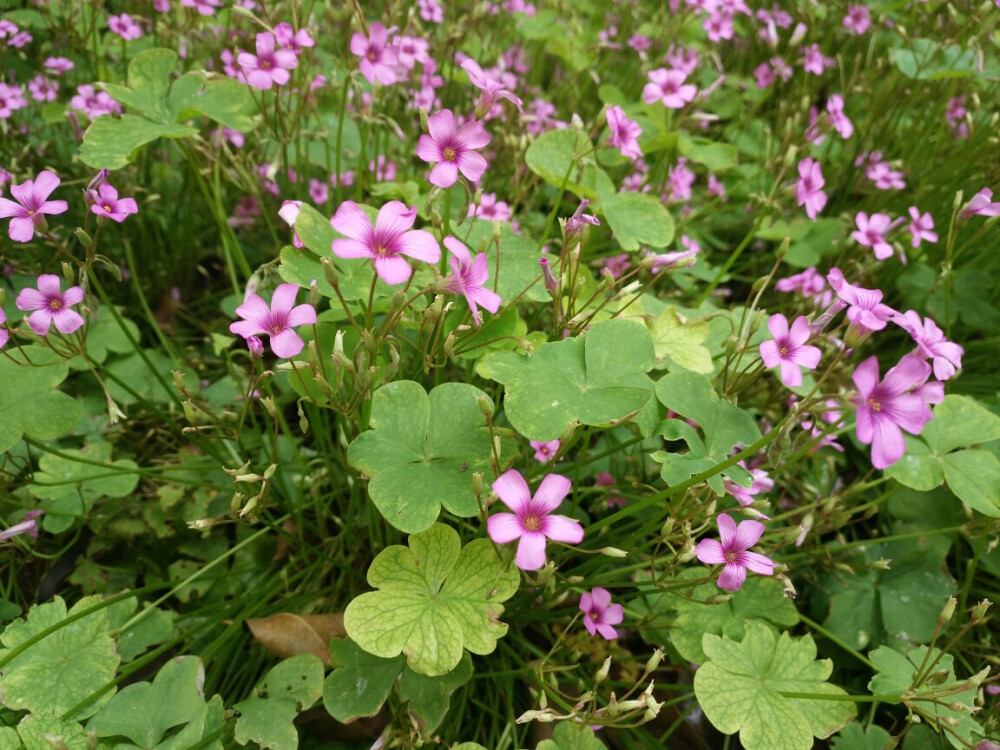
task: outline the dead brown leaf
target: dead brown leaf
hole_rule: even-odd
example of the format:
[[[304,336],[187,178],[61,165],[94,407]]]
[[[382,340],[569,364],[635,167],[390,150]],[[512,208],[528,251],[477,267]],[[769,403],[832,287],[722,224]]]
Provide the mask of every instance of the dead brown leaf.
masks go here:
[[[329,645],[331,639],[346,637],[342,613],[311,615],[300,615],[292,613],[279,613],[265,618],[252,618],[245,621],[257,641],[274,654],[283,658],[308,653],[319,657],[327,666],[330,662]]]

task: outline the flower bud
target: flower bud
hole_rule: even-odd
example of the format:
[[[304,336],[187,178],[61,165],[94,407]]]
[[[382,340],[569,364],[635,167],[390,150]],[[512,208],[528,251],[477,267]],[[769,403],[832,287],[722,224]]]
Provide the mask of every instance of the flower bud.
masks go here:
[[[320,261],[323,268],[324,276],[325,280],[333,287],[336,287],[338,283],[338,273],[331,259],[327,257],[321,257]]]
[[[262,359],[264,352],[263,344],[260,338],[256,336],[251,336],[246,339],[246,341],[251,359],[255,361]]]
[[[542,270],[544,284],[547,291],[554,296],[558,288],[559,284],[558,280],[551,270],[548,258],[543,256],[538,262]]]
[[[985,619],[986,613],[992,603],[989,599],[984,599],[972,609],[972,621],[975,623],[979,622]]]
[[[653,673],[658,667],[664,655],[663,649],[657,648],[653,653],[647,662],[645,668],[645,674],[647,675]]]
[[[957,601],[955,597],[950,597],[946,603],[938,618],[938,623],[943,625],[951,620],[954,614],[957,605]]]
[[[604,547],[599,550],[599,553],[614,558],[626,558],[629,554],[624,550],[613,547]]]
[[[612,656],[608,656],[600,668],[595,675],[595,684],[599,684],[608,678]]]

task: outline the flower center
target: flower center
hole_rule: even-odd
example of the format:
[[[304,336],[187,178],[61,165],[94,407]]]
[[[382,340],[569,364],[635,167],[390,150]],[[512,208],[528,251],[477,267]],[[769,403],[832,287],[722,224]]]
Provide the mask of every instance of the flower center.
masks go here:
[[[881,412],[881,406],[879,401],[877,401],[873,398],[869,398],[868,403],[873,411],[877,412]]]
[[[589,613],[589,617],[594,621],[598,621],[600,618],[600,613],[596,611],[592,611]]]
[[[112,208],[110,205],[106,204],[103,207],[105,211],[109,212],[110,213],[112,212]]]
[[[386,246],[382,244],[377,244],[374,250],[375,254],[380,257],[384,257],[389,254],[389,250]]]
[[[34,215],[35,211],[30,209],[28,209],[27,212],[29,217]]]
[[[523,523],[525,528],[529,531],[539,531],[541,524],[539,517],[535,515],[531,515],[524,519]]]
[[[60,311],[63,307],[63,303],[61,299],[53,299],[49,301],[48,306],[52,311]]]
[[[457,157],[457,154],[454,148],[448,147],[443,149],[442,156],[445,161],[455,161]]]
[[[786,346],[781,346],[779,349],[779,356],[783,357],[787,357],[787,356],[789,352],[789,348]]]
[[[264,60],[259,62],[259,67],[263,70],[269,70],[273,67],[272,66],[271,62],[269,61]]]
[[[738,553],[734,551],[728,551],[724,553],[724,558],[727,563],[736,563],[738,560]]]
[[[369,61],[374,63],[378,59],[378,55],[376,49],[371,49],[367,52],[366,56]]]

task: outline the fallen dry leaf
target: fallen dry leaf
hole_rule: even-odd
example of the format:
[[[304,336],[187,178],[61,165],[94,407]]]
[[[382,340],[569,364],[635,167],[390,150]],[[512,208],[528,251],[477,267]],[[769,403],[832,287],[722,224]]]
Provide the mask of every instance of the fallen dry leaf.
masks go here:
[[[257,641],[274,654],[283,658],[308,653],[319,657],[327,666],[330,662],[329,645],[331,639],[346,637],[342,613],[311,615],[299,615],[292,613],[279,613],[265,618],[252,618],[245,621]]]

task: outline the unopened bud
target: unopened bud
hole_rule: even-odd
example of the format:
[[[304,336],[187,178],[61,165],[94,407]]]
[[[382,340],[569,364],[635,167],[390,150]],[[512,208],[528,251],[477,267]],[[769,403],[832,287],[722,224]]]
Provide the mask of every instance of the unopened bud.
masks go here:
[[[492,225],[492,238],[495,242],[499,242],[502,237],[503,222],[497,220],[493,220]]]
[[[276,420],[277,417],[277,409],[273,400],[273,397],[260,397],[259,402],[267,412],[269,416]]]
[[[783,161],[786,167],[790,167],[797,162],[798,147],[792,144],[785,153]]]
[[[241,474],[234,476],[234,482],[251,483],[255,483],[260,482],[263,478],[262,476],[255,473],[249,473],[245,474]]]
[[[881,558],[871,563],[871,567],[876,570],[884,570],[886,571],[891,570],[892,559]]]
[[[93,240],[89,234],[81,228],[77,228],[74,233],[85,249],[90,249],[93,244]]]
[[[972,614],[972,621],[977,622],[982,621],[985,617],[988,610],[992,603],[989,599],[985,599],[973,607]]]
[[[485,491],[485,485],[482,472],[473,472],[473,491],[477,498],[481,498]]]
[[[553,294],[557,291],[559,284],[550,267],[548,258],[543,256],[538,262],[542,270],[544,283],[546,290]]]
[[[957,605],[957,601],[955,597],[950,597],[946,603],[939,616],[938,621],[941,624],[947,623],[952,619]]]
[[[595,683],[599,684],[608,678],[611,662],[611,658],[609,655],[603,663],[595,675]]]
[[[319,301],[319,294],[317,281],[314,277],[310,283],[309,289],[306,300],[308,304],[315,308]]]
[[[246,339],[246,341],[251,359],[255,361],[262,359],[264,352],[263,344],[260,338],[256,336],[251,336]]]
[[[192,407],[190,399],[182,400],[182,407],[186,419],[191,425],[197,424],[196,416]]]
[[[934,671],[926,677],[926,683],[930,685],[940,685],[951,679],[951,673],[949,669],[945,668]]]
[[[624,550],[613,547],[604,547],[599,550],[599,553],[614,558],[626,558],[629,554]]]
[[[657,648],[653,653],[647,662],[645,668],[645,675],[652,674],[657,669],[664,655],[662,649]]]
[[[325,280],[333,287],[336,287],[338,283],[338,273],[331,259],[327,257],[321,257],[320,261],[322,266]]]
[[[183,372],[179,370],[172,370],[171,373],[173,379],[176,387],[183,393],[186,393],[187,391],[185,383],[185,377]]]
[[[265,481],[269,481],[277,469],[277,464],[270,464],[263,474],[263,478]]]
[[[261,494],[257,494],[248,501],[238,513],[239,517],[244,517],[255,509],[261,500]]]
[[[302,433],[307,435],[309,427],[309,423],[307,417],[305,416],[303,408],[301,402],[298,407],[299,426]]]

